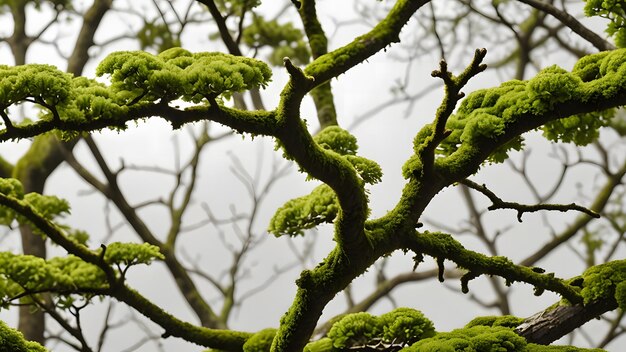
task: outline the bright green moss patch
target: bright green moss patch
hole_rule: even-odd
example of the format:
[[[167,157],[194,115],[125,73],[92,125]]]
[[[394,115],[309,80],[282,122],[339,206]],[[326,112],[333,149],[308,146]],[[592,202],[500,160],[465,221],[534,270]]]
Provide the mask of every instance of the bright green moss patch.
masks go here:
[[[329,338],[322,338],[322,339],[312,342],[308,343],[304,348],[304,352],[333,352],[338,351],[336,350],[338,349],[334,348],[332,340]]]
[[[474,326],[481,326],[496,327],[500,326],[510,328],[514,328],[520,325],[525,319],[509,315],[504,316],[491,316],[477,317],[473,319],[467,324],[466,324],[465,328],[470,328]]]
[[[243,352],[269,352],[275,335],[276,335],[277,330],[273,328],[269,328],[260,331],[249,338],[243,346]]]
[[[435,335],[433,323],[420,312],[416,310],[408,308],[397,308],[397,309],[377,317],[365,312],[351,314],[347,315],[333,325],[328,334],[328,338],[332,341],[332,346],[337,349],[344,349],[355,346],[375,345],[378,343],[383,343],[401,345],[409,345],[421,339]]]
[[[100,63],[96,71],[98,76],[109,75],[111,82],[111,89],[129,104],[142,100],[153,101],[159,99],[166,101],[181,99],[187,101],[200,102],[204,98],[244,91],[266,85],[271,80],[271,69],[264,63],[258,60],[214,52],[190,53],[179,48],[172,48],[156,56],[142,51],[125,51],[112,53]]]
[[[402,350],[405,352],[449,351],[478,352],[496,351],[507,352],[522,351],[527,344],[524,338],[516,334],[510,328],[499,327],[473,326],[475,327],[454,330],[450,332],[445,332],[439,333],[433,337],[421,340],[411,346]]]
[[[402,349],[401,352],[511,352],[580,352],[584,351],[595,352],[604,351],[599,349],[587,349],[569,346],[547,346],[527,343],[525,339],[514,332],[513,329],[503,326],[490,326],[474,325],[474,326],[458,329],[448,332],[441,332],[430,338],[423,339],[409,347]],[[498,319],[490,321],[495,324]],[[500,322],[506,321],[511,322],[508,318]]]
[[[617,300],[618,304],[621,309],[626,309],[626,260],[618,260],[594,266],[586,270],[582,275],[583,279],[581,294],[586,304],[603,299],[613,297]]]
[[[33,292],[46,291],[59,292],[62,296],[64,292],[74,292],[78,290],[87,290],[102,289],[108,287],[105,275],[99,268],[92,264],[87,263],[72,255],[60,258],[52,258],[48,260],[29,255],[22,255],[5,252],[0,252],[0,290],[3,300],[11,299],[21,293],[29,291]]]
[[[0,351],[23,352],[47,352],[48,350],[39,344],[35,342],[25,340],[25,339],[21,332],[18,331],[9,327],[2,321],[0,321]]]
[[[315,142],[324,149],[331,150],[341,155],[356,155],[358,148],[357,139],[347,131],[337,126],[330,126],[325,128],[316,135],[314,137]]]
[[[335,192],[328,186],[324,184],[317,187],[308,195],[291,200],[277,210],[275,214],[270,221],[268,231],[276,236],[289,235],[291,236],[304,234],[304,230],[312,228],[320,224],[332,222],[336,217],[339,211],[339,203]]]
[[[143,243],[139,244],[135,243],[127,243],[113,242],[106,246],[104,257],[104,261],[109,264],[122,264],[126,265],[145,264],[150,264],[153,260],[160,259],[164,259],[164,257],[157,246],[151,245],[147,243]]]

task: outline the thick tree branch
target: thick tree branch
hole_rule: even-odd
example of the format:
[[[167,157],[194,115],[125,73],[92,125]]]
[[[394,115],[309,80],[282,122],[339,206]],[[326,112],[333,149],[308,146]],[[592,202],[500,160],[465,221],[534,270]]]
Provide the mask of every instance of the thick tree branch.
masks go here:
[[[538,344],[547,345],[555,341],[583,325],[590,320],[598,318],[602,314],[616,309],[618,305],[614,298],[600,300],[584,305],[581,303],[573,305],[561,305],[557,304],[526,319],[522,324],[517,327],[515,331],[529,342]]]
[[[171,123],[173,128],[177,129],[188,123],[209,120],[231,127],[234,131],[263,135],[274,135],[276,130],[276,124],[273,113],[264,111],[249,112],[225,107],[199,107],[181,110],[162,104],[156,103],[129,107],[126,112],[110,118],[98,117],[84,121],[60,120],[62,121],[40,120],[29,125],[17,126],[11,130],[6,129],[0,130],[0,142],[4,141],[29,138],[43,134],[52,130],[84,132],[89,132],[109,128],[126,128],[126,123],[149,117],[158,116]]]

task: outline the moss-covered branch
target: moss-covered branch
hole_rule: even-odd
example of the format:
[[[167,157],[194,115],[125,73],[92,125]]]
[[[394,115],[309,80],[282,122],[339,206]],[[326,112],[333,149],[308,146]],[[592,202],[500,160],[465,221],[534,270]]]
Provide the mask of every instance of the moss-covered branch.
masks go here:
[[[301,2],[299,10],[300,17],[304,26],[304,29],[307,36],[313,59],[316,59],[321,56],[327,54],[328,48],[328,41],[326,35],[318,18],[316,10],[316,0],[305,0]],[[334,99],[330,81],[328,81],[317,87],[310,92],[317,110],[318,120],[322,129],[329,126],[338,124],[336,111],[334,103]]]
[[[360,64],[373,55],[393,43],[399,42],[399,35],[401,30],[415,12],[422,6],[429,2],[428,0],[399,0],[394,6],[384,19],[377,24],[372,30],[365,34],[356,38],[349,44],[319,57],[306,67],[305,73],[315,78],[315,86],[320,85],[327,81],[344,73],[356,65]]]
[[[559,294],[571,302],[577,303],[582,301],[582,298],[575,288],[571,286],[563,280],[554,277],[554,275],[541,273],[531,268],[516,265],[505,257],[491,257],[466,249],[449,234],[425,232],[417,233],[411,238],[405,240],[405,248],[418,253],[422,253],[437,258],[441,270],[444,259],[452,261],[468,272],[461,279],[463,291],[467,293],[469,281],[483,274],[500,276],[506,279],[509,284],[516,281],[532,284],[535,288],[536,294],[541,294],[545,289]]]
[[[320,180],[330,186],[337,195],[341,209],[335,223],[336,227],[335,238],[347,251],[352,246],[360,246],[366,239],[364,235],[363,226],[368,213],[367,198],[364,188],[364,184],[352,163],[338,153],[331,150],[325,150],[315,141],[300,118],[300,106],[302,99],[309,90],[314,80],[298,68],[293,66],[290,61],[286,59],[285,63],[291,78],[281,94],[281,101],[276,111],[277,120],[280,125],[277,131],[276,136],[284,150],[286,157],[296,161],[303,171],[312,177]]]
[[[204,346],[233,351],[240,351],[244,343],[252,335],[248,333],[204,328],[179,320],[148,300],[138,293],[124,284],[123,277],[116,273],[111,265],[118,261],[125,262],[139,258],[135,249],[125,246],[120,246],[119,250],[112,248],[107,252],[107,248],[103,247],[102,251],[93,251],[67,237],[59,227],[48,220],[28,204],[12,196],[0,193],[0,205],[10,209],[26,219],[53,241],[78,258],[99,268],[104,272],[108,284],[109,290],[98,290],[97,294],[105,294],[126,303],[165,329],[165,336],[176,336]],[[165,255],[160,257],[165,260]]]

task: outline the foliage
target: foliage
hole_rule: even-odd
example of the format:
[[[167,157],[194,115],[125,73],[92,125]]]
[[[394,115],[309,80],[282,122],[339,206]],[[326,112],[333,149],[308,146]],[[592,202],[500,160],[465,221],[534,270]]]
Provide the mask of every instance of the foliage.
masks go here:
[[[626,14],[625,10],[626,5],[623,1],[617,0],[585,0],[585,14],[588,16],[600,16],[608,19],[609,21],[606,31],[607,35],[614,37],[616,44],[620,47],[626,47]]]

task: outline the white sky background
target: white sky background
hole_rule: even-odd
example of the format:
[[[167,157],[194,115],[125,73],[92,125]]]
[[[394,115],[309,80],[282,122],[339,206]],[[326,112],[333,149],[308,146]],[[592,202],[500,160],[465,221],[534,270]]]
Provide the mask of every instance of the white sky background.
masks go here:
[[[401,166],[411,153],[413,137],[420,127],[431,120],[442,95],[442,89],[434,89],[430,94],[418,101],[406,117],[406,104],[389,108],[352,130],[359,140],[360,154],[381,164],[384,174],[382,183],[371,187],[371,204],[373,216],[381,215],[394,206],[404,182],[401,175]],[[229,207],[233,205],[240,211],[248,211],[250,201],[243,188],[228,169],[233,165],[228,153],[236,155],[252,175],[260,164],[262,179],[268,178],[273,160],[279,160],[280,152],[273,151],[273,142],[268,139],[235,136],[209,146],[203,154],[200,176],[189,218],[190,223],[204,216],[199,204],[206,201],[218,217],[230,216]],[[395,80],[404,78],[404,66],[388,57],[405,53],[396,45],[332,81],[340,123],[346,128],[354,118],[390,98],[389,91]],[[172,167],[174,158],[173,138],[179,141],[183,163],[187,157],[190,146],[186,129],[173,132],[165,122],[154,119],[122,133],[108,132],[96,133],[94,137],[114,170],[123,156],[126,165]],[[475,316],[490,314],[458,294],[459,281],[450,279],[443,285],[434,280],[399,287],[392,295],[399,306],[409,306],[423,311],[441,332],[460,327]],[[68,166],[61,166],[48,181],[46,192],[68,199],[73,206],[73,213],[65,221],[92,234],[91,247],[97,247],[106,234],[104,202],[100,196],[85,193],[90,189]],[[278,320],[291,304],[299,267],[280,276],[265,290],[245,301],[231,320],[231,328],[253,331],[278,325]],[[549,239],[550,229],[543,225],[544,215],[525,214],[523,224],[517,224],[515,211],[500,210],[488,216],[490,231],[510,224],[515,227],[498,243],[503,254],[519,261]],[[175,289],[166,270],[158,262],[146,269],[138,267],[130,271],[129,282],[143,294],[183,320],[194,321],[193,315]],[[255,287],[272,275],[273,269],[293,260],[286,238],[277,239],[270,235],[246,260],[251,272],[241,286],[240,294]],[[224,270],[229,259],[217,237],[215,227],[206,226],[182,236],[181,247],[204,268]],[[275,209],[289,199],[306,194],[317,183],[304,181],[304,176],[292,168],[289,176],[278,183],[265,203],[255,226],[256,232],[262,235]],[[505,200],[533,202],[519,178],[505,165],[494,165],[483,168],[474,180],[484,182]],[[122,178],[123,189],[131,204],[154,198],[155,193],[165,195],[173,183],[167,177],[129,171]],[[453,227],[461,223],[468,214],[457,189],[443,191],[435,198],[424,217]],[[549,187],[556,177],[556,163],[549,156],[550,144],[532,135],[529,140],[532,151],[530,172]],[[556,296],[546,292],[541,298],[533,296],[531,287],[516,283],[512,297],[513,315],[528,316],[554,303]],[[539,264],[561,277],[577,276],[583,269],[583,263],[563,247],[558,254]],[[351,2],[319,1],[319,13],[328,34],[332,34],[336,19],[349,20],[355,17]],[[438,55],[434,53],[415,62],[410,71],[410,92],[417,92],[422,87],[436,82],[429,73],[438,66]],[[558,198],[561,203],[576,201],[587,205],[577,194],[575,185],[581,182],[588,195],[600,182],[591,168],[580,167],[575,177],[566,179],[569,191]],[[134,344],[141,336],[135,323],[110,332],[105,351],[120,351]],[[102,323],[104,306],[97,304],[83,311],[87,334],[94,342]],[[206,40],[206,31],[191,30],[183,42],[185,47],[193,51],[213,51],[220,50]],[[276,107],[278,93],[287,79],[284,70],[276,69],[272,83],[263,94],[267,108]],[[155,233],[163,234],[169,223],[161,209],[154,207],[141,212]],[[331,41],[332,48],[347,42],[368,28],[357,24],[339,27]],[[322,227],[317,234],[315,252],[319,260],[333,244],[329,227]],[[64,68],[62,61],[50,54],[50,48],[40,47],[30,51],[29,62],[49,62]],[[477,76],[465,91],[499,84],[503,80],[493,71]],[[166,351],[199,351],[203,349],[175,338],[160,340]],[[387,268],[389,273],[411,270],[411,255],[396,254]],[[355,281],[353,290],[357,299],[366,295],[374,282],[372,275],[364,275]],[[7,159],[16,160],[28,144],[0,144],[0,153]],[[340,312],[345,306],[343,296],[339,294],[326,310],[322,320]],[[576,214],[547,214],[558,232]],[[111,238],[117,241],[138,241],[130,229],[124,227]],[[311,102],[307,100],[303,106],[303,113],[315,131],[315,113]],[[76,155],[87,165],[94,165],[83,143],[76,147]],[[492,292],[479,283],[481,279],[470,282],[470,293],[488,295]],[[546,64],[558,63],[569,70],[573,63],[552,55],[544,60]],[[123,31],[125,24],[108,15],[107,29]],[[371,311],[377,315],[393,308],[389,300],[383,300]],[[13,64],[6,46],[0,46],[0,64]],[[128,318],[128,310],[118,304],[113,321]],[[19,249],[17,241],[9,239],[2,242],[2,251]],[[461,240],[470,248],[484,250],[476,241],[462,235]],[[15,324],[15,312],[1,312],[0,318]],[[206,290],[208,298],[215,297],[214,291],[202,281],[198,281]],[[148,343],[136,351],[155,351],[156,345]],[[623,341],[608,347],[614,352],[626,347]],[[72,351],[67,346],[59,345],[52,350],[59,352]],[[86,75],[92,75],[97,59],[88,65]],[[147,324],[157,336],[163,330],[153,324]],[[274,3],[266,0],[263,10],[271,12]],[[433,261],[428,257],[420,268],[433,267]],[[105,51],[116,49],[135,50],[136,46],[119,46]],[[0,33],[6,33],[7,23],[1,23]],[[305,245],[302,238],[294,241],[297,246]],[[64,254],[57,248],[51,248],[51,253]],[[488,206],[479,194],[473,197]],[[617,139],[609,133],[601,138]],[[99,31],[98,37],[112,34]],[[119,215],[113,212],[113,218],[119,220]]]

